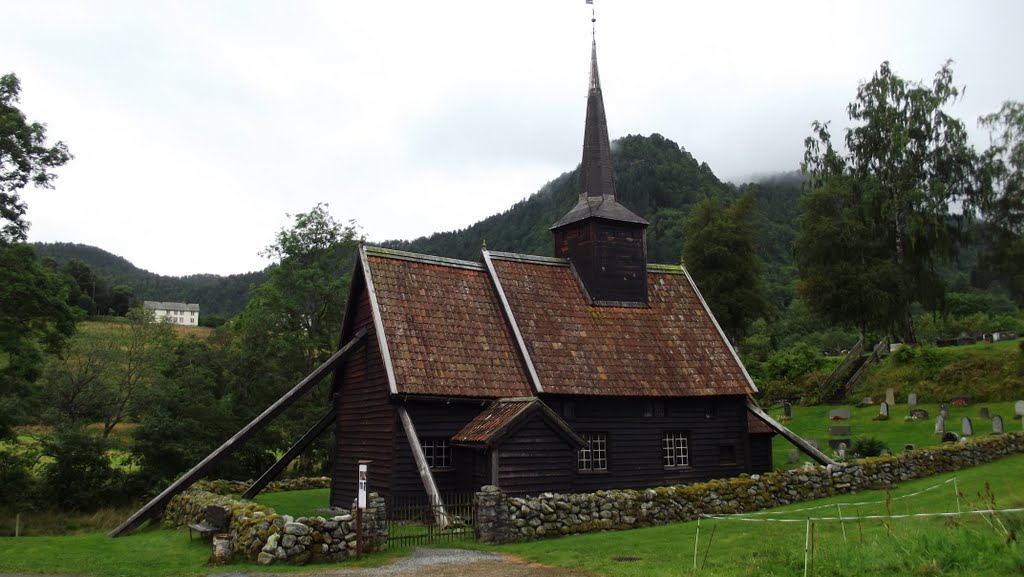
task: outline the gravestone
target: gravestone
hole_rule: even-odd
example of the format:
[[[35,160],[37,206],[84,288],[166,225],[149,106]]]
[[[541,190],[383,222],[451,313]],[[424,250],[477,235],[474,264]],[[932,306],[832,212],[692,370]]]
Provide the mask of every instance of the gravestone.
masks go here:
[[[851,426],[847,425],[834,425],[830,427],[830,435],[836,437],[849,437],[851,434]]]
[[[911,417],[918,420],[925,420],[929,419],[929,414],[927,410],[920,408],[916,408],[918,409],[913,409],[910,413]]]
[[[1002,434],[1004,431],[1004,425],[1002,417],[999,415],[995,415],[992,419],[992,434]]]
[[[788,401],[784,401],[783,404],[784,415],[787,419],[792,417],[792,405]]]
[[[889,402],[882,402],[880,405],[880,411],[879,415],[888,419],[889,415]]]
[[[848,446],[852,439],[846,438],[838,438],[836,439],[829,439],[828,444],[830,449],[834,451],[839,451],[840,447],[844,447]]]
[[[887,388],[886,393],[886,398],[885,402],[889,404],[890,406],[895,404],[895,390],[892,388]]]
[[[958,442],[959,438],[954,432],[946,432],[942,437],[942,443],[954,442]]]
[[[800,452],[794,448],[789,450],[788,454],[788,458],[787,460],[789,464],[795,464],[799,462]]]
[[[909,444],[905,444],[904,449],[906,451],[916,450],[916,445],[912,443],[907,443]]]
[[[971,419],[968,417],[963,417],[962,422],[962,432],[963,436],[969,436],[973,435],[973,425]]]
[[[945,432],[944,423],[945,425],[945,417],[940,414],[936,419],[934,434],[942,436]]]
[[[1018,400],[1015,404],[1015,414],[1018,416],[1024,416],[1024,400]]]
[[[883,448],[880,452],[880,456],[891,456],[892,452],[891,450],[887,448]]]
[[[811,446],[816,449],[819,449],[819,443],[818,439],[814,438],[804,438],[803,441],[804,441]]]
[[[849,420],[851,417],[851,410],[847,409],[834,409],[829,411],[829,420]]]
[[[944,404],[940,406],[940,415],[944,418],[948,418],[949,416],[949,411],[948,407]]]
[[[980,418],[984,419],[988,419],[990,414],[989,409],[988,407],[981,407],[979,413]]]
[[[910,406],[916,406],[918,402],[918,398],[916,393],[912,393],[908,394],[907,404]]]
[[[841,460],[845,459],[846,457],[847,444],[844,442],[840,442],[836,448],[837,458]]]

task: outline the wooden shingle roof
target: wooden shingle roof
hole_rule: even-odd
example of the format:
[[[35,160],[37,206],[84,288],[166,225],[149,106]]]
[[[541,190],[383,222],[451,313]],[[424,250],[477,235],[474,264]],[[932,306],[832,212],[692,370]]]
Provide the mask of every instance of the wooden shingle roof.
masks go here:
[[[553,428],[571,443],[581,447],[587,446],[587,442],[577,435],[568,424],[536,397],[499,399],[472,420],[452,438],[453,444],[472,446],[496,446],[522,423],[535,414],[546,420]]]
[[[682,266],[649,266],[649,307],[591,307],[567,260],[484,251],[484,264],[364,247],[362,261],[393,394],[488,398],[528,397],[541,393],[596,396],[679,397],[750,394],[757,390]]]
[[[364,262],[374,298],[375,314],[380,323],[377,330],[383,333],[390,362],[394,392],[400,394],[489,398],[526,396],[532,394],[519,353],[503,318],[501,309],[485,268],[477,263],[364,247]]]
[[[648,267],[649,308],[596,307],[589,304],[568,262],[491,252],[490,256],[505,297],[521,332],[529,356],[545,393],[577,395],[678,397],[683,396],[744,395],[757,391],[717,325],[689,277],[681,267],[663,266]]]

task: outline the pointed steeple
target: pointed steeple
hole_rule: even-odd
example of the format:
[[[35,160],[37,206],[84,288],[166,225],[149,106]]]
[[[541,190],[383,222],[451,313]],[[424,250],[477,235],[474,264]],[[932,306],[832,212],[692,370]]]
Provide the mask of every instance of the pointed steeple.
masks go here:
[[[600,197],[609,196],[615,199],[615,184],[608,131],[598,71],[595,39],[592,44],[592,54],[590,78],[580,178],[581,197]]]
[[[555,255],[569,261],[589,302],[596,306],[647,306],[646,233],[647,222],[617,201],[610,143],[597,64],[596,40],[592,45],[590,78],[582,160],[579,170],[580,191],[576,205],[552,226]]]

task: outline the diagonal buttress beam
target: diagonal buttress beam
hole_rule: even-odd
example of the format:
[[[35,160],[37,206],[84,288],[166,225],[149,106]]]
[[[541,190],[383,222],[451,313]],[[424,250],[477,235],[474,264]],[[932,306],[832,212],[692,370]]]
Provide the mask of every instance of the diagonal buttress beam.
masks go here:
[[[163,491],[108,534],[108,537],[117,537],[129,534],[144,521],[159,514],[174,496],[184,491],[204,475],[208,470],[237,449],[311,389],[328,374],[364,340],[368,330],[362,329],[355,334],[353,338],[321,365],[244,427]]]
[[[825,466],[837,464],[822,452],[800,437],[771,417],[762,409],[756,404],[754,400],[749,397],[747,399],[747,409],[763,421],[772,429],[777,433],[781,435],[803,452],[821,465]]]
[[[297,441],[289,448],[287,452],[264,473],[240,496],[244,499],[252,499],[275,478],[296,458],[331,425],[333,424],[337,415],[337,408],[333,406],[330,410]]]

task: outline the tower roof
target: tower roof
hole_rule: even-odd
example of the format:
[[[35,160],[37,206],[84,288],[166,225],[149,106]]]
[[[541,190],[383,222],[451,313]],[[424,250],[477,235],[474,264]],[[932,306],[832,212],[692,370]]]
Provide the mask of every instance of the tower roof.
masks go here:
[[[595,39],[592,45],[592,54],[582,159],[579,171],[580,194],[577,204],[550,228],[555,229],[591,217],[643,225],[648,223],[618,202],[616,197],[615,182],[609,137],[598,70]]]

